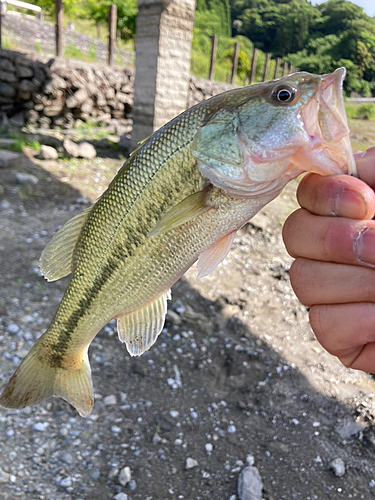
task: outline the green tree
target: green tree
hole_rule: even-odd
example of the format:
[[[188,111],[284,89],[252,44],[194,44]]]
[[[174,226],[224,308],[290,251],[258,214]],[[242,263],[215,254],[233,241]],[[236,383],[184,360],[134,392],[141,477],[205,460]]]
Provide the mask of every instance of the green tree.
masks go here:
[[[108,24],[109,16],[108,14],[110,5],[114,3],[117,7],[117,28],[120,30],[121,38],[126,39],[130,39],[135,37],[135,26],[137,10],[137,0],[85,0],[83,4],[84,8],[87,13],[87,17],[93,20],[95,24],[102,23]]]

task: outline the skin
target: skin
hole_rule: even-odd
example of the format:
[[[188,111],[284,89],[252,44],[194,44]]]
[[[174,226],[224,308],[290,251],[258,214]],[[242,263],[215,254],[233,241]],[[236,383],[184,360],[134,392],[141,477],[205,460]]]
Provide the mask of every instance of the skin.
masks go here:
[[[364,152],[355,155],[359,179],[343,175],[324,177],[314,174],[309,174],[304,177],[299,186],[297,196],[301,208],[290,215],[283,228],[283,237],[288,253],[295,259],[290,270],[291,284],[299,300],[305,305],[310,307],[310,322],[317,339],[328,352],[337,357],[345,366],[375,374],[375,223],[373,219],[375,212],[375,146]]]

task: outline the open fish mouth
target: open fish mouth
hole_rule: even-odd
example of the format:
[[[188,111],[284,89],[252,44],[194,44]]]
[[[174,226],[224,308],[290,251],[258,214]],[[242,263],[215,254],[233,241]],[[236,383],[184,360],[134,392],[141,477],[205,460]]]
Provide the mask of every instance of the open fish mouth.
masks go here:
[[[324,175],[347,173],[351,175],[356,175],[356,166],[350,142],[349,129],[344,104],[342,90],[343,83],[346,73],[346,69],[342,67],[329,74],[322,75],[320,84],[310,101],[301,112],[301,116],[305,130],[309,137],[309,144],[303,150],[292,157],[293,161],[306,171],[310,171]]]

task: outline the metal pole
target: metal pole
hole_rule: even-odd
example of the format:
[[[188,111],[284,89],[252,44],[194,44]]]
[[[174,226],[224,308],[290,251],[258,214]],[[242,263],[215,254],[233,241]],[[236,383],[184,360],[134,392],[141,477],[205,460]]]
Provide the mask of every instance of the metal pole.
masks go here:
[[[254,48],[253,56],[252,61],[249,79],[250,84],[254,83],[255,78],[256,74],[256,70],[257,60],[258,49]]]
[[[214,69],[216,57],[217,47],[218,37],[217,35],[213,35],[211,38],[212,43],[211,52],[210,64],[209,75],[209,80],[213,80],[214,73]]]
[[[62,57],[63,53],[63,5],[62,0],[55,0],[56,16],[56,27],[55,25],[56,33],[56,54],[58,57]]]
[[[264,68],[262,80],[263,82],[267,80],[267,77],[268,69],[271,57],[271,54],[267,53],[266,56],[266,58]]]
[[[230,83],[233,84],[234,84],[235,78],[236,73],[237,73],[238,62],[239,52],[239,42],[236,42],[234,46],[234,51],[232,61],[232,70]]]
[[[273,79],[279,78],[278,77],[280,65],[280,58],[277,58],[276,60],[274,72]]]
[[[116,37],[117,15],[117,6],[113,4],[110,6],[109,17],[109,30],[108,53],[108,65],[111,66],[114,64],[115,47]]]

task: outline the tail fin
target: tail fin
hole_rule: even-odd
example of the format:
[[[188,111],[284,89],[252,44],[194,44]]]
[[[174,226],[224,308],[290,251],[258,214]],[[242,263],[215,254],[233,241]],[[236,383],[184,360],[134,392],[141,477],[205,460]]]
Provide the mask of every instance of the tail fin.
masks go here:
[[[44,399],[51,396],[57,396],[62,398],[74,406],[82,417],[87,417],[91,412],[93,404],[93,394],[90,365],[88,360],[87,351],[85,351],[80,369],[70,370],[49,365],[47,361],[42,362],[39,358],[38,354],[38,344],[36,344],[12,377],[5,388],[0,398],[0,405],[9,408],[22,408],[38,403]]]

